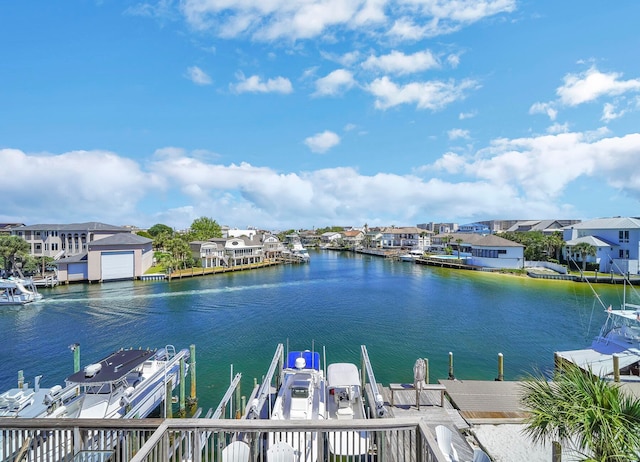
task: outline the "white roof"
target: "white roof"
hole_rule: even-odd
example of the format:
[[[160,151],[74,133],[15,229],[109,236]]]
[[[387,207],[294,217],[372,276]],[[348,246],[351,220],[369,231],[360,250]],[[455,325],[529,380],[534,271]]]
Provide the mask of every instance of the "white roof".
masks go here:
[[[614,217],[612,218],[602,218],[585,221],[568,226],[567,228],[580,229],[640,229],[640,219],[631,217]]]
[[[327,381],[329,387],[356,385],[360,385],[360,379],[357,367],[351,363],[331,363],[327,369]]]

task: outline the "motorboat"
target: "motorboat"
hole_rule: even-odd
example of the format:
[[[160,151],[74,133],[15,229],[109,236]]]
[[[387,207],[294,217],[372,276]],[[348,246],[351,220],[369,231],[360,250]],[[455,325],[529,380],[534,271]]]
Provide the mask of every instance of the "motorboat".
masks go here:
[[[627,302],[626,295],[626,280],[622,304],[619,309],[615,309],[610,305],[606,308],[604,303],[589,284],[606,315],[606,319],[598,334],[594,339],[590,347],[585,349],[556,352],[556,360],[570,362],[607,380],[614,380],[616,371],[613,369],[617,366],[621,381],[635,381],[640,382],[640,305]],[[636,298],[640,298],[632,285]]]
[[[63,416],[66,412],[66,407],[63,405],[77,396],[78,391],[77,387],[73,387],[65,389],[59,385],[48,388],[40,386],[42,376],[36,376],[32,388],[29,383],[24,382],[22,372],[19,372],[18,386],[8,390],[0,394],[0,417],[27,418],[42,418]]]
[[[295,258],[299,259],[303,262],[309,262],[310,258],[309,254],[306,248],[299,241],[295,241],[291,247],[291,255]]]
[[[399,257],[401,261],[410,262],[415,262],[417,259],[422,258],[424,252],[421,250],[414,250],[416,249],[409,251],[408,253],[402,254]]]
[[[25,304],[41,300],[43,298],[41,294],[39,294],[36,287],[31,279],[15,278],[12,277],[0,279],[0,305],[25,305]]]
[[[171,383],[171,389],[175,388],[184,377],[180,377],[180,362],[184,359],[186,364],[190,351],[186,349],[177,352],[171,344],[159,350],[125,349],[115,352],[98,362],[90,365],[66,378],[67,387],[78,387],[78,398],[66,404],[66,417],[79,418],[145,418],[167,398],[167,384]]]
[[[281,374],[280,386],[273,406],[270,418],[274,420],[316,420],[325,418],[326,406],[325,399],[326,387],[324,375],[320,363],[320,356],[318,352],[306,350],[289,352]],[[267,454],[267,460],[279,460],[293,456],[292,460],[296,462],[316,462],[318,454],[318,445],[322,443],[317,432],[270,432],[269,436]]]
[[[360,379],[360,374],[356,365],[351,363],[332,363],[327,368],[327,391],[328,395],[326,408],[327,412],[327,419],[348,420],[367,418]],[[372,436],[366,431],[344,431],[342,432],[331,432],[327,433],[328,448],[332,457],[359,456],[371,453],[372,447]]]

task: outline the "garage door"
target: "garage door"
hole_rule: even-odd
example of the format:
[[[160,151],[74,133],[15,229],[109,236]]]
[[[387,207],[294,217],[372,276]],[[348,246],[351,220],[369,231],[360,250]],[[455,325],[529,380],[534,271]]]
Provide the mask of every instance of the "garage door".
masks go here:
[[[134,251],[121,251],[119,252],[102,252],[101,267],[102,280],[129,279],[134,279]]]
[[[70,263],[67,268],[67,272],[68,276],[67,277],[69,281],[83,281],[88,278],[87,273],[87,263]]]

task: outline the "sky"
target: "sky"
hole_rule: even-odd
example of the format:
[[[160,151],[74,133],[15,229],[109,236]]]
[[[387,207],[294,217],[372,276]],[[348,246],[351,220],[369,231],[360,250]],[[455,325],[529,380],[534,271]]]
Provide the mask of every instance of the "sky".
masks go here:
[[[68,0],[6,0],[0,4],[0,222],[34,224],[98,222],[147,228],[159,222],[183,230],[199,217],[211,217],[224,226],[278,230],[344,226],[410,226],[431,221],[466,223],[495,219],[584,219],[614,216],[639,216],[640,174],[640,1],[603,2],[590,0]]]

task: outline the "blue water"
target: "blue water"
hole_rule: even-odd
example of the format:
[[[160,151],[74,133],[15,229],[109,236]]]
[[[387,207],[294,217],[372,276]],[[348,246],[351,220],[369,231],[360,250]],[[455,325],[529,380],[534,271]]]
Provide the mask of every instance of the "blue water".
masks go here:
[[[24,370],[27,381],[42,373],[44,387],[60,383],[73,371],[73,356],[68,346],[80,342],[82,366],[93,362],[122,347],[161,347],[168,343],[180,348],[196,345],[199,404],[204,408],[215,407],[229,384],[230,367],[243,374],[242,394],[248,394],[255,378],[259,380],[266,371],[278,343],[289,343],[291,349],[326,349],[327,362],[360,362],[360,345],[366,344],[378,381],[385,383],[412,380],[412,366],[418,357],[430,358],[431,381],[448,376],[448,352],[454,352],[455,376],[462,379],[493,379],[497,374],[497,354],[504,353],[505,379],[516,379],[528,373],[553,368],[553,351],[586,347],[605,319],[587,284],[534,280],[527,278],[436,268],[349,253],[311,252],[311,264],[279,266],[257,270],[163,282],[116,282],[103,284],[62,286],[43,290],[45,301],[20,308],[3,308],[0,313],[3,352],[0,361],[0,391],[15,386],[18,369]],[[596,287],[607,303],[617,304],[622,295],[607,284]]]

